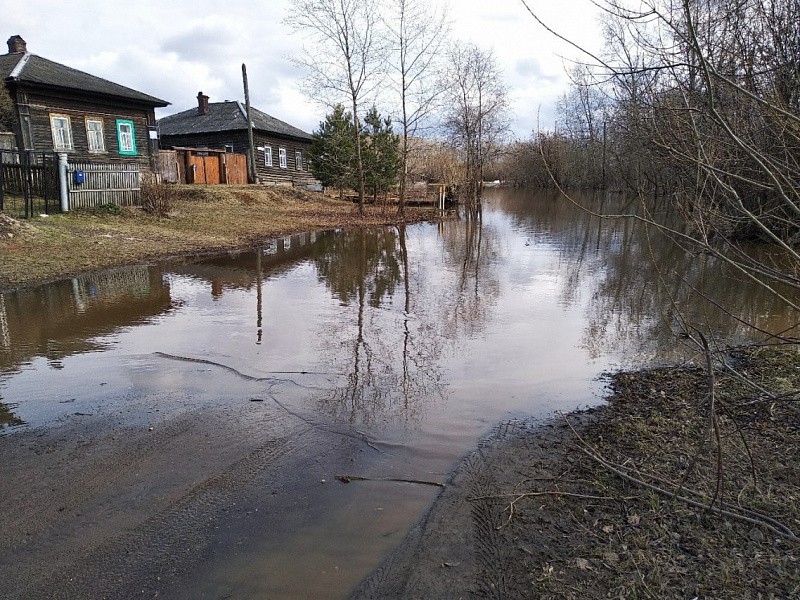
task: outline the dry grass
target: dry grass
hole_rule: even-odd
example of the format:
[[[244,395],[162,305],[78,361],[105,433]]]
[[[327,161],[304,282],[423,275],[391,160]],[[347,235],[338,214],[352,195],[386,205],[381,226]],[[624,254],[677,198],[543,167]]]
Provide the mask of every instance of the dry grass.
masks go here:
[[[81,272],[153,260],[169,256],[251,246],[264,239],[274,236],[339,227],[384,225],[397,222],[394,208],[366,207],[363,216],[353,204],[290,188],[243,186],[176,186],[167,217],[151,216],[140,209],[125,209],[121,215],[82,211],[21,222],[3,218],[0,239],[0,290],[53,279]],[[426,210],[407,209],[406,221],[418,221],[433,217],[433,213]]]
[[[509,553],[505,584],[510,597],[560,598],[800,598],[800,545],[766,526],[718,515],[623,478],[587,454],[587,450],[636,478],[673,492],[683,483],[678,495],[696,498],[708,506],[715,495],[717,477],[715,445],[708,433],[708,404],[705,390],[706,376],[701,369],[666,368],[613,376],[611,404],[586,424],[565,429],[565,438],[555,441],[523,440],[515,451],[516,490],[493,501],[495,511],[508,518],[513,500],[513,517],[501,529],[499,546]],[[783,350],[751,349],[732,352],[729,359],[742,374],[778,394],[793,390],[795,394],[776,400],[756,396],[736,378],[724,372],[717,375],[724,485],[721,499],[737,514],[746,509],[772,517],[796,533],[800,532],[800,426],[797,391],[800,387],[800,354],[795,346]],[[522,491],[545,490],[545,495],[522,496]],[[544,472],[553,479],[536,479]]]

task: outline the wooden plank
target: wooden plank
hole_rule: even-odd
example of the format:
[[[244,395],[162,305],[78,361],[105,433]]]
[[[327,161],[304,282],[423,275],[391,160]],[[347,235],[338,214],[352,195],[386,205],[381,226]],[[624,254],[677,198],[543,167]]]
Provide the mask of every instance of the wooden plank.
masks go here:
[[[226,154],[227,164],[227,183],[236,185],[243,184],[247,184],[247,157],[243,154]]]
[[[220,174],[220,158],[215,155],[202,157],[205,171],[205,183],[212,185],[217,185],[221,183]]]

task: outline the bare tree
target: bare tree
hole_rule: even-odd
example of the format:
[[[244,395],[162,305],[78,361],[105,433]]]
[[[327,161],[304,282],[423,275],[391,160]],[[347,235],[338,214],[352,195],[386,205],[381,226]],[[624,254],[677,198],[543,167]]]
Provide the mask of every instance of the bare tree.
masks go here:
[[[448,106],[444,126],[455,146],[462,152],[466,173],[464,184],[466,188],[464,196],[474,205],[478,205],[482,189],[483,173],[485,165],[496,156],[509,130],[507,90],[492,53],[472,44],[455,43],[448,52],[445,76],[447,83],[446,102]]]
[[[403,215],[408,179],[408,162],[413,143],[425,122],[435,108],[435,101],[443,89],[436,69],[439,52],[449,33],[445,9],[424,0],[390,0],[385,22],[391,45],[390,71],[395,82],[400,104],[398,121],[401,127],[401,175],[399,189],[398,214]]]
[[[732,4],[714,0],[645,0],[632,9],[619,0],[603,2],[607,42],[605,56],[585,53],[602,68],[613,89],[615,142],[621,161],[631,161],[640,170],[635,189],[642,192],[641,180],[652,182],[659,169],[667,170],[673,186],[673,206],[686,219],[686,231],[665,231],[692,250],[712,254],[736,269],[742,277],[758,282],[780,296],[791,309],[799,312],[800,268],[800,157],[796,149],[800,143],[799,82],[786,74],[800,72],[800,51],[790,49],[783,39],[796,39],[800,31],[800,1],[757,0]],[[758,259],[746,245],[755,238],[766,241],[784,252],[784,263]],[[798,339],[796,330],[778,337],[786,341]],[[684,322],[685,333],[689,333],[693,325]]]
[[[761,345],[799,345],[800,341],[800,110],[800,0],[746,0],[738,2],[719,0],[602,0],[596,4],[604,10],[608,45],[604,56],[582,49],[591,62],[601,66],[613,92],[615,140],[621,160],[629,159],[637,168],[635,181],[638,201],[614,214],[584,204],[582,208],[602,218],[643,222],[649,235],[656,230],[672,239],[686,263],[677,269],[648,251],[667,297],[663,311],[671,332],[701,355],[707,377],[699,444],[680,488],[705,455],[714,455],[714,471],[703,485],[708,491],[708,507],[725,506],[723,455],[725,428],[717,413],[762,404],[773,410],[776,404],[794,408],[800,391],[795,384],[767,389],[759,379],[736,367],[725,346],[733,342],[714,326],[707,309],[698,314],[674,292],[679,287],[691,288],[692,296],[746,327]],[[776,325],[763,328],[744,297],[729,305],[702,283],[708,255],[731,272],[730,280],[752,283],[770,299],[759,303],[757,314],[770,314],[765,305],[789,316]],[[716,375],[722,370],[751,387],[746,401],[723,399],[716,394]],[[665,170],[674,185],[669,195],[654,199],[641,184],[650,183],[648,192],[657,190],[653,176]],[[673,225],[657,213],[668,202],[684,223]],[[756,481],[756,465],[745,438],[755,430],[738,429]],[[538,22],[559,38],[570,42],[541,22],[525,0],[521,0]],[[777,521],[761,512],[764,522]]]
[[[361,107],[371,99],[383,71],[385,52],[381,45],[379,32],[380,14],[377,0],[299,0],[293,4],[292,12],[286,22],[296,30],[305,34],[311,46],[305,48],[304,56],[296,58],[296,62],[307,70],[305,86],[308,96],[330,108],[344,101],[351,107],[354,126],[354,142],[356,150],[356,166],[358,186],[359,210],[364,212],[365,184],[360,121]]]

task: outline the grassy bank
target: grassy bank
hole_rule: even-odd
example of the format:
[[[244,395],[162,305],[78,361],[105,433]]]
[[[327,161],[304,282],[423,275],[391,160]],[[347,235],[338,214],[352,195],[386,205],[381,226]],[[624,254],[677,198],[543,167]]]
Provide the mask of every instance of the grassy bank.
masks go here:
[[[126,209],[116,214],[107,210],[83,211],[17,222],[0,214],[0,290],[63,277],[81,272],[148,261],[173,255],[248,247],[268,237],[339,227],[394,224],[397,220],[395,207],[367,206],[363,215],[359,214],[357,206],[312,193],[281,187],[229,186],[202,187],[174,186],[167,217],[156,217],[138,209]],[[411,222],[433,217],[432,211],[408,208],[406,218]]]

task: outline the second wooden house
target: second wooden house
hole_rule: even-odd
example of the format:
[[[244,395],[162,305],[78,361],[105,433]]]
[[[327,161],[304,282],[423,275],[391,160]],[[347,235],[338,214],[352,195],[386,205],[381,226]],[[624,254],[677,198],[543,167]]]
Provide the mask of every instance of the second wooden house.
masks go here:
[[[244,154],[249,152],[246,110],[240,102],[230,101],[210,103],[208,97],[201,92],[197,94],[198,107],[159,119],[158,123],[161,148],[189,149],[196,152],[205,150]],[[300,186],[311,186],[315,181],[308,167],[307,152],[312,140],[311,135],[270,115],[251,107],[254,143],[256,150],[256,176],[259,182]]]

